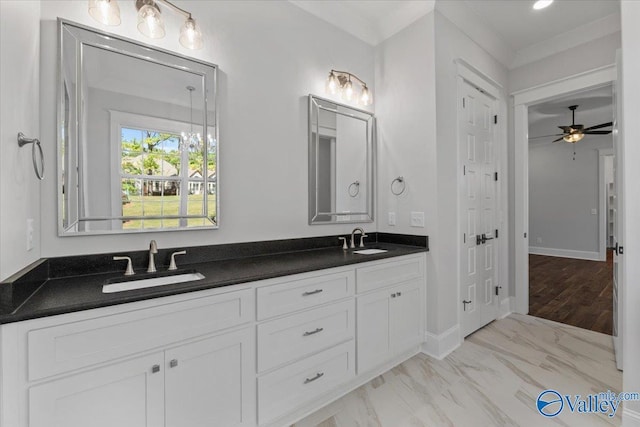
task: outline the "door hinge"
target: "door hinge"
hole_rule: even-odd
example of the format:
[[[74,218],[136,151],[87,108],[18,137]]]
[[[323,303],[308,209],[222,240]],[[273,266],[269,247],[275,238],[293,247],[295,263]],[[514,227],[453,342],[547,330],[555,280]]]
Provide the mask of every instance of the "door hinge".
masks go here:
[[[494,115],[494,124],[497,124],[498,122],[498,116],[496,115]]]
[[[463,243],[466,243],[466,233],[463,233]]]
[[[466,175],[466,165],[463,165],[463,175]]]
[[[463,100],[463,108],[467,107],[466,106],[465,99],[464,96],[462,102]]]
[[[498,181],[498,172],[494,172],[494,181]]]
[[[527,238],[527,234],[526,231],[524,234],[524,238]]]
[[[499,233],[498,229],[495,229],[495,238],[498,238],[499,237]]]

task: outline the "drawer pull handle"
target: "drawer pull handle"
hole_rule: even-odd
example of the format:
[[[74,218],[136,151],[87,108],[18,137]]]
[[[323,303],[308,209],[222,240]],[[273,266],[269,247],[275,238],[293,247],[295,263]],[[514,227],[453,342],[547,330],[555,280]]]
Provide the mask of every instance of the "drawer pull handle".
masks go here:
[[[317,380],[323,376],[325,374],[321,372],[319,373],[317,373],[314,377],[310,378],[306,378],[304,382],[304,384],[307,384]]]
[[[313,331],[308,331],[304,332],[303,336],[308,336],[316,334],[323,331],[323,328],[317,328]]]
[[[323,292],[323,289],[317,289],[313,291],[307,291],[302,294],[303,296],[307,296],[317,294]]]
[[[172,368],[176,367],[177,365],[178,367],[178,361],[177,359],[173,359],[169,362],[169,366]]]
[[[152,373],[158,373],[160,370],[160,366],[158,365],[153,365],[151,369]]]

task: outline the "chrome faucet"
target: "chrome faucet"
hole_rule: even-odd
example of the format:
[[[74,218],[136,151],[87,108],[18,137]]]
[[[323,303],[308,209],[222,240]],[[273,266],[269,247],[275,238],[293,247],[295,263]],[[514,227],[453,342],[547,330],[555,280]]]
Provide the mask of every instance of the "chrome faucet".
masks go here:
[[[364,247],[364,238],[367,237],[367,236],[362,228],[358,227],[355,227],[351,234],[350,248],[355,248],[355,233],[359,231],[360,233],[360,243],[359,247]]]
[[[149,250],[149,261],[148,266],[147,273],[152,273],[157,271],[155,265],[154,254],[158,254],[157,244],[155,240],[151,240]]]

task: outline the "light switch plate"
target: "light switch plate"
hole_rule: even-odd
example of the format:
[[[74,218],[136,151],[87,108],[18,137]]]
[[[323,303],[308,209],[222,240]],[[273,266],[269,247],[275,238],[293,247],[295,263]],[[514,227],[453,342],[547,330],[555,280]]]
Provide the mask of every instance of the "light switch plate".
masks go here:
[[[395,226],[396,224],[396,216],[395,212],[389,212],[388,215],[388,225],[391,226]]]
[[[593,208],[595,209],[591,209],[591,215],[597,215],[597,209]]]
[[[411,226],[414,227],[424,227],[424,212],[411,212]]]

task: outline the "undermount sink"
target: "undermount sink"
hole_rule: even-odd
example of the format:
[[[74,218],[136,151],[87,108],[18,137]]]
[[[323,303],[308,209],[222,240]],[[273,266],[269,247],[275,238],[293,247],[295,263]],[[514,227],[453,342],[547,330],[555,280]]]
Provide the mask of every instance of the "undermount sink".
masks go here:
[[[205,278],[205,276],[197,272],[188,272],[190,273],[177,274],[166,276],[155,277],[139,279],[129,279],[129,278],[103,285],[102,292],[105,293],[111,293],[155,287],[200,280]]]
[[[369,255],[382,253],[387,252],[388,252],[388,250],[380,249],[365,249],[361,250],[357,250],[352,253],[356,254]]]

